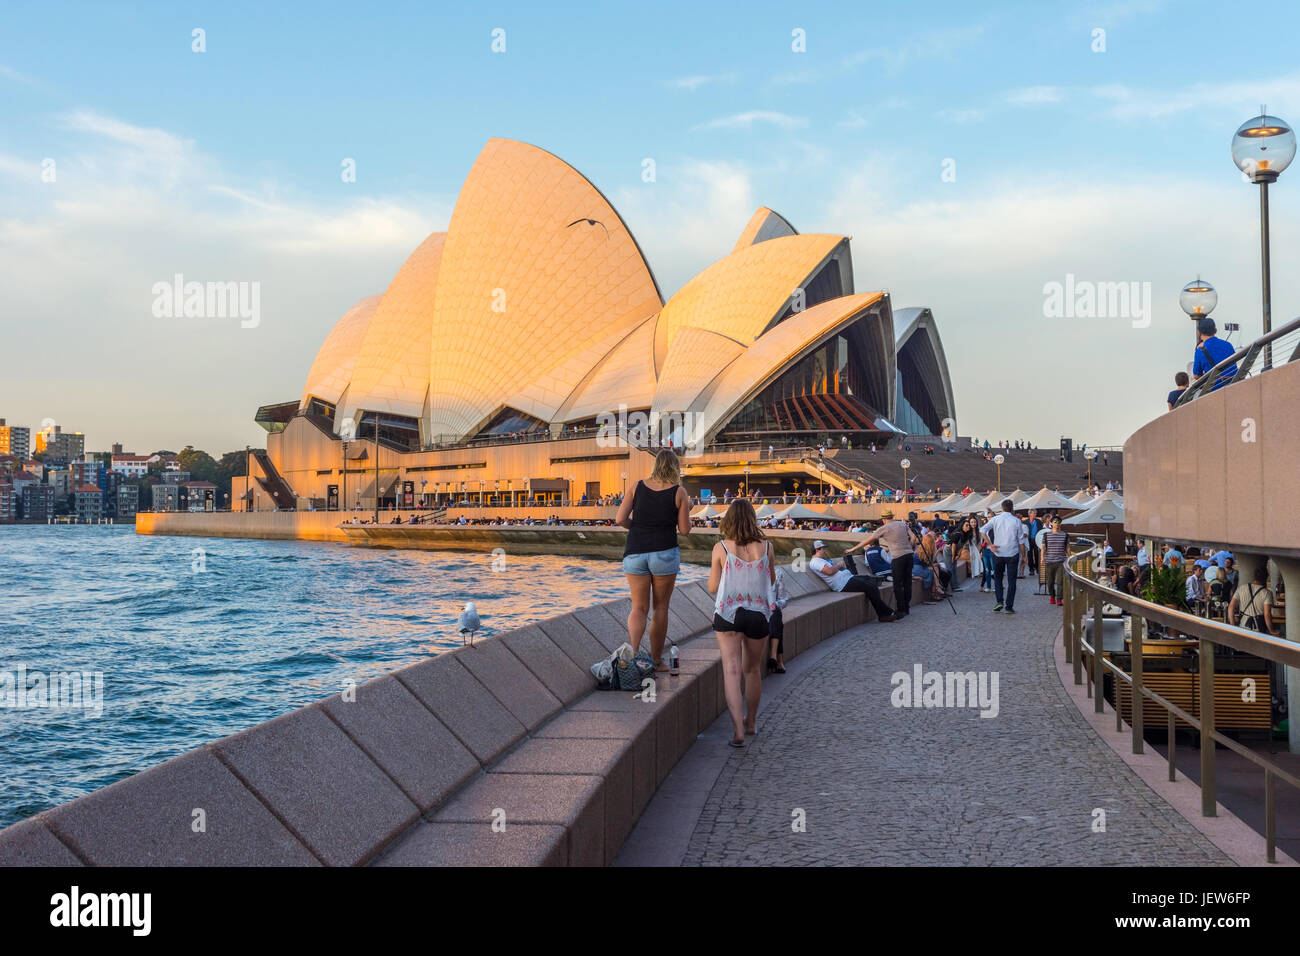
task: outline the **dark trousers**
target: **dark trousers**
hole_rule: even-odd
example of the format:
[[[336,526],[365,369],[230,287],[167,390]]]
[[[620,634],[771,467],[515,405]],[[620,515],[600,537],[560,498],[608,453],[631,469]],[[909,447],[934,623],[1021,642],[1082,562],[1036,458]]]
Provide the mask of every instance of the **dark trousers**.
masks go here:
[[[1040,552],[1038,547],[1033,538],[1030,538],[1028,549],[1028,568],[1031,573],[1038,574],[1040,567]]]
[[[1013,610],[1017,588],[1017,577],[1020,555],[1005,557],[994,555],[994,565],[995,595],[997,604],[1002,605],[1008,610]],[[1007,578],[1004,603],[1004,587],[1003,580],[1004,572]]]
[[[893,610],[880,598],[878,585],[875,577],[859,574],[852,555],[846,554],[843,559],[846,567],[855,575],[844,585],[843,592],[864,593],[879,618],[893,615]]]
[[[909,613],[910,603],[912,592],[912,581],[914,561],[914,556],[911,552],[892,560],[892,579],[897,611],[901,614]]]

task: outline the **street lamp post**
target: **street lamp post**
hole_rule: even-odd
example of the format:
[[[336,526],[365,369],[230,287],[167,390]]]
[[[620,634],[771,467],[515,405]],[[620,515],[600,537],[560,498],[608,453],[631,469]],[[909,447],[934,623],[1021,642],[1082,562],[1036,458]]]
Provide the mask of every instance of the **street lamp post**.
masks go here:
[[[746,465],[743,469],[744,475],[744,490],[743,497],[748,497],[750,489],[749,488],[749,477],[751,470],[750,466]]]
[[[900,463],[903,473],[903,493],[904,503],[907,499],[908,486],[907,473],[911,465],[910,459],[904,457]]]
[[[628,474],[625,470],[624,472],[621,472],[622,486],[622,497],[625,498],[626,496],[626,485]]]
[[[1088,464],[1087,479],[1089,492],[1092,488],[1091,475],[1091,461],[1097,457],[1097,453],[1095,449],[1090,449],[1083,454]]]
[[[1267,115],[1261,107],[1261,114],[1243,123],[1235,133],[1231,146],[1232,159],[1246,180],[1260,186],[1261,259],[1263,333],[1267,335],[1271,330],[1271,300],[1270,243],[1268,188],[1290,164],[1296,153],[1296,137],[1289,124],[1275,116]],[[1264,370],[1271,368],[1272,346],[1265,346]]]
[[[1179,297],[1179,305],[1194,323],[1199,323],[1200,319],[1208,316],[1217,305],[1218,299],[1217,292],[1210,283],[1202,280],[1198,277],[1194,280],[1186,284],[1181,291]],[[1196,331],[1194,326],[1194,339],[1199,342]]]
[[[1002,454],[998,454],[993,459],[997,467],[997,484],[996,489],[999,494],[1000,492],[1000,471],[1001,465],[1005,462],[1005,458]]]

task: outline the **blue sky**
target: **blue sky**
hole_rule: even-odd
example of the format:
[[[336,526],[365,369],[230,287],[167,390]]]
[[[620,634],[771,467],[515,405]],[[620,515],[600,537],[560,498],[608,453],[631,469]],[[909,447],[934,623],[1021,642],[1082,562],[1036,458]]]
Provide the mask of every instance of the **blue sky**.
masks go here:
[[[570,4],[7,4],[0,49],[0,307],[6,344],[20,357],[0,377],[0,415],[19,425],[53,418],[99,449],[119,440],[140,451],[193,443],[215,453],[263,439],[251,416],[258,404],[295,399],[322,336],[355,300],[382,289],[423,236],[446,227],[455,196],[476,153],[491,135],[532,141],[569,161],[609,196],[639,240],[666,296],[727,251],[757,204],[773,206],[801,230],[852,234],[857,288],[890,290],[896,306],[932,306],[954,371],[960,433],[1052,443],[1062,432],[1093,444],[1117,443],[1161,410],[1174,373],[1190,360],[1191,325],[1177,308],[1177,289],[1199,272],[1220,289],[1219,317],[1259,334],[1258,194],[1229,165],[1230,134],[1263,103],[1286,119],[1300,115],[1300,68],[1292,56],[1298,16],[1281,4],[1262,22],[1210,3],[972,4],[660,3],[650,5]],[[191,279],[260,281],[262,324],[153,318],[151,285],[178,272]],[[1122,319],[1046,318],[1043,285],[1070,274],[1084,280],[1151,282],[1154,321],[1144,329]],[[1284,266],[1296,243],[1297,181],[1273,187],[1275,324],[1295,314],[1300,286]],[[356,159],[356,183],[340,180],[343,159]],[[656,160],[656,182],[641,181],[642,159]],[[193,28],[205,30],[206,53],[191,52]],[[492,29],[505,29],[506,52],[492,53]],[[56,182],[41,181],[43,159],[55,159]],[[792,51],[793,30],[805,31],[806,52]]]

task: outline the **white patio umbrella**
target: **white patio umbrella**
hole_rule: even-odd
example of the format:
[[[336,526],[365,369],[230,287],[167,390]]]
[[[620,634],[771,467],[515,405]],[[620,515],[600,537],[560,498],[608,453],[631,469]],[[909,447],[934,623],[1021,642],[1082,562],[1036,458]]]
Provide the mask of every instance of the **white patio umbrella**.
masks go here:
[[[992,511],[996,512],[1001,510],[1001,502],[1011,497],[1011,493],[993,492],[977,501],[971,510],[976,511]]]
[[[1014,510],[1019,511],[1027,511],[1032,509],[1043,510],[1079,510],[1079,505],[1064,495],[1051,491],[1044,487],[1038,492],[1015,505]]]
[[[765,502],[756,509],[756,517],[762,519],[777,514],[777,509],[768,503]]]
[[[1124,524],[1124,511],[1122,501],[1102,498],[1097,500],[1091,507],[1079,514],[1062,521],[1063,525]]]
[[[707,504],[690,513],[691,519],[700,519],[705,520],[717,517],[721,517],[725,512],[717,510],[711,504]]]
[[[814,511],[801,503],[795,503],[779,511],[774,515],[781,520],[791,518],[795,520],[819,520],[840,517],[830,508],[823,512]]]
[[[958,493],[954,493],[925,509],[937,512],[953,511],[958,510],[959,503],[963,501],[965,496]]]
[[[1030,495],[1018,488],[1011,493],[1010,497],[1013,502],[1013,507],[1028,499]]]
[[[1082,489],[1070,498],[1072,501],[1085,507],[1090,507],[1095,500],[1092,495],[1085,490]]]

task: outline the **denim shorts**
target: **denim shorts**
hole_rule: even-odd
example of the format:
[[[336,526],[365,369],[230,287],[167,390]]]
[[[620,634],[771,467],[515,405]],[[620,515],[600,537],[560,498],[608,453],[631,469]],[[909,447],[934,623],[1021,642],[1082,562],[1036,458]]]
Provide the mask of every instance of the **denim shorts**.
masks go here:
[[[623,570],[626,574],[664,576],[677,574],[680,569],[680,550],[678,546],[660,551],[626,555],[623,559]]]

